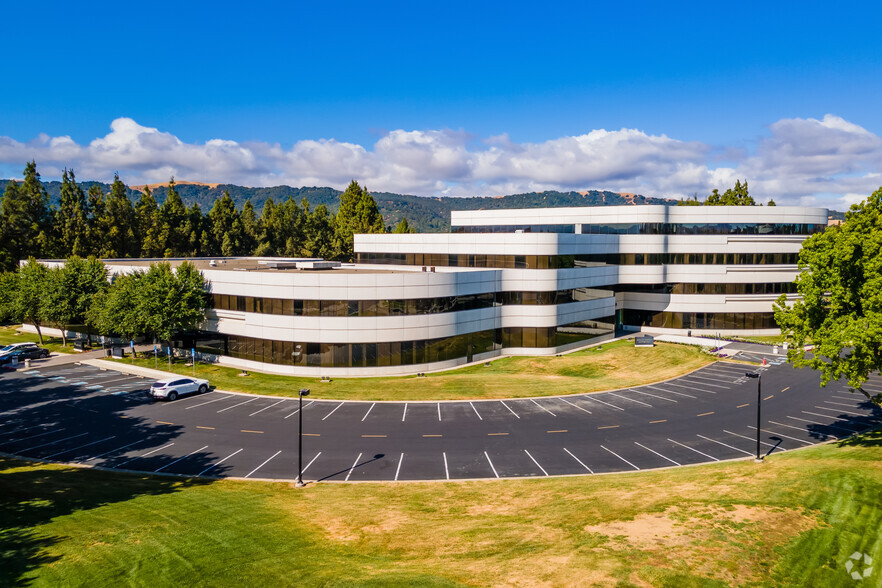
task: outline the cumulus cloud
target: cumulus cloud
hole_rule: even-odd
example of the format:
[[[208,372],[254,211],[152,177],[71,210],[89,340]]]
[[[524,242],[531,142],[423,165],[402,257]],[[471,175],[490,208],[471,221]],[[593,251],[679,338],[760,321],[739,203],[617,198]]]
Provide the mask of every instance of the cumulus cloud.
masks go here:
[[[45,178],[57,177],[63,167],[74,167],[79,178],[108,180],[116,170],[130,184],[165,182],[171,175],[181,180],[259,185],[328,185],[341,188],[355,178],[373,190],[429,195],[492,195],[552,189],[569,190],[604,189],[675,198],[731,186],[737,178],[748,178],[752,194],[763,200],[773,197],[780,204],[817,204],[843,208],[869,194],[882,183],[882,137],[832,114],[819,119],[783,119],[771,124],[754,151],[680,140],[664,135],[651,135],[637,129],[599,130],[532,143],[516,143],[507,135],[482,138],[454,130],[394,130],[386,132],[370,147],[333,139],[301,140],[291,145],[213,139],[203,143],[185,143],[169,132],[141,125],[127,117],[112,121],[109,133],[82,146],[66,136],[54,137],[40,135],[27,143],[0,136],[0,165],[7,170],[16,169],[34,158]]]

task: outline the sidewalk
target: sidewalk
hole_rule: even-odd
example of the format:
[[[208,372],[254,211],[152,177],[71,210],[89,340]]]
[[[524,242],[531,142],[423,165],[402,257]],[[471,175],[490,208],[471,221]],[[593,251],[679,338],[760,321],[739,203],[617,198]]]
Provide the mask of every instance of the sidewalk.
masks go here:
[[[52,353],[47,359],[38,359],[30,360],[30,366],[27,368],[23,362],[13,371],[19,371],[27,369],[35,369],[59,366],[77,363],[88,363],[89,360],[98,360],[107,356],[108,349],[99,348],[94,350],[89,351],[66,353]],[[136,350],[140,352],[149,351],[153,349],[152,345],[135,345]],[[126,348],[127,353],[130,352],[130,348]]]

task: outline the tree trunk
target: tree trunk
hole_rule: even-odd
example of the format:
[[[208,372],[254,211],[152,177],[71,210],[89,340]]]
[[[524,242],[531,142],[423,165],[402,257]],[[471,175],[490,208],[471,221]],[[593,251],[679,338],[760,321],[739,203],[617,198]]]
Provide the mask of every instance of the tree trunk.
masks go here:
[[[60,328],[62,341],[63,343],[63,347],[66,347],[66,330],[64,325],[61,325]]]
[[[35,321],[34,320],[34,325],[37,331],[40,344],[40,346],[44,344],[40,326],[39,322]]]
[[[856,389],[861,392],[868,400],[876,406],[882,407],[882,394],[878,394],[874,396],[866,391],[861,387]]]

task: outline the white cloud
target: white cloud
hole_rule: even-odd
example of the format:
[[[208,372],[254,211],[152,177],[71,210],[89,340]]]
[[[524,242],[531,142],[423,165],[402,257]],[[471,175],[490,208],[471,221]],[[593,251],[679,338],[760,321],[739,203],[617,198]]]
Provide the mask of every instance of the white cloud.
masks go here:
[[[651,135],[637,129],[601,130],[534,143],[516,143],[506,134],[482,139],[455,130],[395,130],[387,132],[370,147],[331,139],[301,140],[287,148],[277,144],[212,139],[204,143],[185,143],[174,135],[124,117],[112,121],[110,133],[82,146],[67,136],[52,137],[42,134],[27,143],[0,136],[0,167],[13,173],[33,158],[44,177],[53,179],[63,167],[73,167],[79,179],[110,179],[116,170],[127,183],[166,182],[171,175],[180,180],[236,183],[246,185],[328,185],[341,188],[354,178],[373,190],[433,195],[492,195],[552,189],[570,190],[601,189],[639,193],[649,196],[680,197],[731,186],[737,178],[748,178],[752,192],[761,202],[773,197],[780,204],[813,203],[841,208],[868,195],[882,183],[882,137],[832,114],[820,119],[783,119],[771,124],[753,154],[734,147],[682,141],[665,135]]]

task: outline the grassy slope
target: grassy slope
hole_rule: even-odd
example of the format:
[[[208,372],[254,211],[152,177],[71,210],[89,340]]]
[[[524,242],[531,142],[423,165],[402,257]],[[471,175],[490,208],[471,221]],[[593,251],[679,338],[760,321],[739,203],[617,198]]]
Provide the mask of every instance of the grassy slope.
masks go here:
[[[0,347],[14,343],[35,342],[39,344],[39,338],[36,333],[20,332],[17,331],[17,326],[0,326]],[[69,340],[67,347],[62,347],[62,341],[60,337],[49,337],[44,334],[42,347],[48,348],[51,352],[74,353],[73,344]]]
[[[632,341],[621,341],[560,357],[512,357],[496,359],[487,367],[480,365],[429,375],[423,378],[409,377],[336,379],[329,383],[319,383],[317,378],[292,377],[253,373],[246,378],[237,376],[241,370],[209,365],[198,365],[197,374],[207,379],[219,389],[263,394],[295,396],[300,388],[310,388],[314,396],[331,399],[364,400],[432,400],[500,398],[568,394],[622,388],[671,378],[710,363],[714,359],[694,347],[670,344],[659,344],[654,348],[635,348]],[[175,372],[192,375],[192,368],[179,364],[172,367]],[[136,360],[137,365],[154,368],[154,360]],[[168,369],[168,364],[160,360],[159,369]]]
[[[881,562],[882,435],[876,433],[839,446],[830,445],[774,456],[764,464],[741,462],[608,476],[454,483],[316,485],[300,491],[282,483],[210,482],[121,474],[0,460],[0,584],[32,582],[33,586],[80,585],[420,585],[607,585],[710,586],[738,584],[777,585],[854,586],[843,568],[850,553],[862,550]],[[867,585],[878,585],[882,569],[878,569]]]

